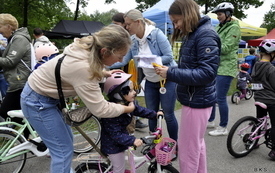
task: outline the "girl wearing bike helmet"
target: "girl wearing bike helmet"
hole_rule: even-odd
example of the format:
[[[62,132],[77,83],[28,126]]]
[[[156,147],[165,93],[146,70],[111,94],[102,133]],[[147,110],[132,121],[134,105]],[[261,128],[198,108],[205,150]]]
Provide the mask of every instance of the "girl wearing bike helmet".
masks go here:
[[[265,109],[260,106],[256,105],[257,117],[258,118],[260,118],[267,115],[267,112],[270,118],[271,124],[271,129],[270,134],[271,140],[273,144],[272,150],[269,152],[268,156],[273,160],[275,160],[275,79],[275,67],[270,62],[274,61],[275,55],[275,39],[266,39],[261,42],[259,46],[260,54],[260,58],[261,58],[260,62],[256,62],[253,68],[251,78],[252,76],[252,89],[254,89],[255,90],[254,95],[255,102],[259,102],[264,104],[268,107]]]
[[[59,54],[59,51],[57,47],[51,43],[43,43],[39,45],[38,45],[35,50],[35,58],[36,56],[37,63],[34,68],[35,69],[39,68],[38,67],[54,57]]]
[[[234,7],[231,3],[227,2],[222,2],[218,6],[214,8],[212,12],[217,14],[217,19],[219,20],[220,24],[215,28],[218,33],[221,40],[222,45],[221,47],[220,62],[218,70],[218,74],[216,80],[217,104],[219,105],[220,121],[219,126],[214,130],[209,132],[209,135],[214,136],[227,135],[228,133],[227,129],[229,112],[228,105],[226,97],[231,84],[232,79],[236,77],[237,71],[237,58],[238,60],[237,53],[241,34],[240,27],[238,21],[233,19],[232,15],[234,11]],[[216,110],[216,104],[212,110],[211,116],[208,121],[209,121],[208,126],[214,128],[215,124],[214,122]]]
[[[141,146],[143,142],[141,139],[137,139],[132,135],[129,134],[126,127],[131,123],[133,116],[137,116],[146,118],[151,119],[156,119],[157,115],[155,111],[137,105],[137,102],[135,102],[135,108],[133,112],[129,113],[124,113],[117,117],[113,118],[102,118],[101,121],[102,128],[101,135],[101,150],[104,154],[108,155],[113,165],[113,173],[124,173],[125,167],[125,155],[124,151],[130,146]],[[104,84],[104,92],[107,96],[111,102],[119,103],[123,105],[127,105],[131,102],[135,101],[136,93],[134,89],[133,84],[130,80],[131,75],[126,73],[117,72],[112,74],[111,77],[107,78]],[[158,111],[158,114],[164,115],[162,111]]]
[[[242,63],[240,67],[241,69],[238,75],[237,76],[238,81],[237,82],[237,89],[240,90],[242,94],[241,93],[240,97],[236,97],[236,104],[238,105],[241,99],[243,99],[246,95],[247,87],[248,83],[252,80],[250,75],[249,75],[248,71],[250,67],[251,66],[247,63]]]

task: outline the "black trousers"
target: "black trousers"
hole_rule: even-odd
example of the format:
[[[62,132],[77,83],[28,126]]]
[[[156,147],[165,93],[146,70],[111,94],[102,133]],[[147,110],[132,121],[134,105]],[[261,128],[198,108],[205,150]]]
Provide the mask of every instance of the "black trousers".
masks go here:
[[[5,97],[1,105],[0,112],[0,116],[6,120],[7,116],[8,118],[7,112],[11,110],[19,110],[21,109],[20,100],[20,96],[23,89],[18,90],[13,92],[7,92]],[[16,122],[20,124],[22,124],[22,119],[20,118],[12,118],[12,121]],[[24,131],[24,136],[28,139],[30,133],[28,129]]]
[[[267,109],[263,109],[263,108],[257,105],[256,107],[257,117],[257,118],[261,118],[267,115],[267,112],[270,118],[271,128],[270,135],[273,145],[272,150],[275,150],[275,105],[273,104],[265,104],[267,105]]]

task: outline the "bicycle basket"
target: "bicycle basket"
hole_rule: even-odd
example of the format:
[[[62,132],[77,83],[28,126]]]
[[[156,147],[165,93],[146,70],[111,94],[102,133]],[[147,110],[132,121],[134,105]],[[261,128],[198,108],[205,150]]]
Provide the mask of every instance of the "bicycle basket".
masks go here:
[[[155,148],[156,155],[156,159],[159,164],[162,165],[168,165],[171,161],[173,159],[173,155],[175,154],[176,145],[176,141],[170,138],[163,138],[160,143],[157,144]]]
[[[63,109],[62,114],[63,114],[63,118],[66,124],[67,124],[74,127],[75,126],[79,126],[89,119],[92,115],[92,114],[86,106],[73,110],[69,111],[67,109]]]

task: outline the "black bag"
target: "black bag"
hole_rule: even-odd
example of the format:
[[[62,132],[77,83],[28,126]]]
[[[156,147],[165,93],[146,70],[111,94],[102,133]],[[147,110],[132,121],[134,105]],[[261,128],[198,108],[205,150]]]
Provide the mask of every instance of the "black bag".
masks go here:
[[[58,92],[60,100],[60,104],[63,116],[63,118],[66,124],[67,124],[74,127],[74,126],[78,126],[82,124],[86,121],[92,116],[93,116],[92,114],[86,106],[72,110],[68,110],[66,106],[64,97],[61,85],[61,81],[60,70],[61,64],[65,56],[65,54],[63,57],[59,58],[55,70],[55,74]]]

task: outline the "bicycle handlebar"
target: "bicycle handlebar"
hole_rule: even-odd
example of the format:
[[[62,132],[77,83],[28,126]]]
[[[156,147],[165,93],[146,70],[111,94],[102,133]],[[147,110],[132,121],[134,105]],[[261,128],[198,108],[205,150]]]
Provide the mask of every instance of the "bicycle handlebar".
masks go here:
[[[157,123],[158,125],[155,132],[152,132],[150,133],[151,135],[143,137],[140,139],[144,142],[143,143],[147,144],[151,142],[148,142],[149,139],[159,139],[162,135],[162,122],[163,116],[162,114],[158,114],[157,117],[157,121],[158,121]]]

